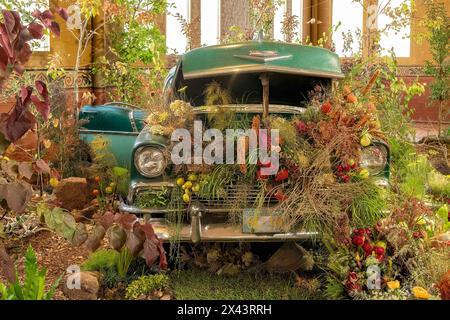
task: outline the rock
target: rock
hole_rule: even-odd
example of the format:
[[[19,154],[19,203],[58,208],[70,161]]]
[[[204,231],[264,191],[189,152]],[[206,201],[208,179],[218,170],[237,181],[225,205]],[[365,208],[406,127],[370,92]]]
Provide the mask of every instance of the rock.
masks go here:
[[[96,272],[89,272],[81,271],[81,272],[70,274],[65,277],[63,284],[63,292],[68,299],[72,300],[97,300],[99,292],[100,284],[100,273]]]
[[[54,190],[54,193],[58,202],[59,202],[62,208],[69,210],[79,209],[83,209],[89,201],[89,194],[87,182],[85,178],[72,177],[61,180],[58,185]]]
[[[73,210],[71,213],[73,216],[76,222],[88,222],[92,219],[94,215],[97,211],[98,207],[96,206],[91,205],[91,206],[85,208],[81,210]]]

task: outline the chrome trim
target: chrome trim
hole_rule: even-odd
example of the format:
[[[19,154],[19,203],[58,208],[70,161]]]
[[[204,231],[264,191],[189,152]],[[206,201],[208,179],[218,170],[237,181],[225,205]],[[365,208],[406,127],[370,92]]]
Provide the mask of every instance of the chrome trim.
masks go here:
[[[281,60],[291,59],[293,56],[291,53],[290,55],[282,56],[275,56],[265,57],[261,56],[241,55],[234,55],[234,57],[235,57],[247,60],[262,62],[268,62],[272,61]]]
[[[137,126],[134,118],[134,111],[132,110],[130,110],[128,114],[128,115],[132,129],[133,129],[133,132],[138,132]]]
[[[207,106],[201,106],[194,109],[195,114],[208,114],[214,112],[214,108],[219,107],[224,107],[232,109],[236,112],[255,113],[263,113],[263,108],[262,104],[248,104],[242,105],[236,104],[234,105]],[[269,105],[269,113],[277,113],[296,114],[300,114],[305,112],[306,108],[294,106],[282,105]]]
[[[192,204],[189,208],[189,212],[191,220],[190,230],[191,240],[194,243],[199,243],[201,240],[201,224],[202,210],[200,206],[195,204]]]
[[[152,224],[156,234],[162,240],[167,242],[173,239],[182,242],[211,242],[215,241],[222,242],[239,242],[243,241],[262,242],[272,242],[310,240],[320,236],[319,232],[308,232],[304,231],[283,233],[263,234],[243,233],[241,227],[224,223],[219,223],[201,224],[200,219],[200,215],[197,215],[198,219],[194,218],[194,222],[190,224],[184,223],[179,231],[175,231],[169,226],[164,218],[156,218],[148,217],[144,218]],[[148,214],[175,211],[168,209],[140,209],[122,203],[118,208],[122,211],[132,213],[146,213]],[[199,211],[195,213],[201,213]]]
[[[277,72],[291,74],[310,76],[320,77],[325,78],[334,78],[341,79],[345,76],[341,73],[330,72],[320,71],[310,71],[305,69],[285,67],[266,65],[260,65],[248,64],[250,65],[238,66],[240,67],[233,66],[216,68],[208,69],[207,71],[191,72],[183,73],[184,79],[192,79],[213,76],[217,76],[238,73],[266,72]]]
[[[98,130],[83,129],[79,129],[79,134],[104,134],[119,135],[134,136],[138,136],[139,134],[139,132],[132,132],[116,131]]]
[[[102,105],[106,106],[115,105],[124,106],[128,108],[136,109],[140,109],[141,108],[137,106],[129,103],[119,101],[115,101],[113,102],[109,102]]]

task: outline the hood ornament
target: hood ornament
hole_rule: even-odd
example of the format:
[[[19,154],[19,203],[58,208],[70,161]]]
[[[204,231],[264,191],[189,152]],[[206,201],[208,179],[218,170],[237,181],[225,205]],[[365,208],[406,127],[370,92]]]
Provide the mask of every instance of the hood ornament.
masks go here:
[[[283,60],[292,58],[292,54],[280,56],[277,51],[269,50],[250,50],[248,54],[249,55],[235,55],[233,56],[239,58],[243,59],[257,61],[262,62],[266,62],[278,60]]]

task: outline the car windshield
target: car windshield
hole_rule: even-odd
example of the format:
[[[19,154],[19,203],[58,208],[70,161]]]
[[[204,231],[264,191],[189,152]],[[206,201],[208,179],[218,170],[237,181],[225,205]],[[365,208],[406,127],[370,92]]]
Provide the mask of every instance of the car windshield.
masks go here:
[[[255,73],[237,73],[212,77],[189,79],[184,79],[179,71],[175,85],[176,91],[180,92],[181,98],[186,101],[188,101],[194,106],[202,106],[206,104],[205,99],[205,91],[211,83],[217,82],[223,88],[227,89],[230,97],[233,104],[262,104],[262,87],[260,78],[261,74]],[[269,84],[269,100],[271,105],[304,106],[308,98],[308,92],[312,90],[317,85],[327,87],[331,86],[331,79],[327,78],[314,77],[280,73],[270,73]]]

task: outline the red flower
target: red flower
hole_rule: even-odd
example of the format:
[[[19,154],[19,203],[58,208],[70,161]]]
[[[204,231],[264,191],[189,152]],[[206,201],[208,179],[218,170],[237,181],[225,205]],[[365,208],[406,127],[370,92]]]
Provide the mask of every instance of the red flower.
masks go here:
[[[367,240],[363,245],[362,247],[364,251],[367,255],[370,255],[373,250],[373,247]]]
[[[364,243],[364,237],[362,236],[356,236],[352,238],[352,242],[354,245],[359,247],[363,245]]]
[[[275,178],[276,183],[277,182],[280,182],[285,180],[288,179],[289,175],[289,173],[287,169],[281,169],[277,174]]]
[[[383,247],[375,246],[374,249],[375,254],[378,256],[384,255],[385,251],[385,249]]]
[[[329,114],[331,112],[332,108],[332,106],[330,102],[326,102],[322,104],[321,108],[321,112],[325,114]]]

